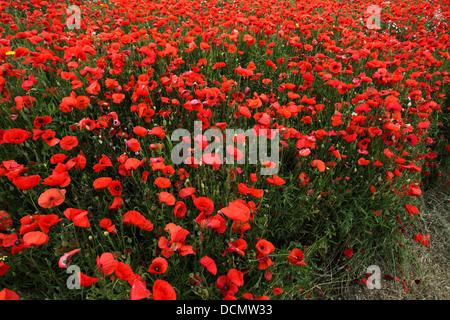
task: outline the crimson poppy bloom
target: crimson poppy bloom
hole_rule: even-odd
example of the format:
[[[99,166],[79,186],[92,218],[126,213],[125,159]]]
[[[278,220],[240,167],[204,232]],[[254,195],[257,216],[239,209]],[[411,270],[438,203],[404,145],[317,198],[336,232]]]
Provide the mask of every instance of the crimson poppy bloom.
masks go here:
[[[180,218],[184,217],[187,211],[187,207],[185,203],[182,201],[177,201],[174,208],[174,216],[178,218]]]
[[[19,300],[21,299],[20,295],[19,295],[15,292],[6,288],[5,288],[1,291],[0,292],[0,300]]]
[[[20,220],[21,226],[19,232],[20,235],[22,235],[28,232],[33,231],[37,229],[39,225],[34,216],[28,215],[23,217]]]
[[[98,269],[98,271],[101,271],[103,275],[108,275],[112,274],[115,270],[115,268],[117,261],[114,257],[112,253],[106,252],[108,253],[104,253],[99,257],[98,255],[97,258],[96,262]]]
[[[132,210],[131,211],[127,211],[123,216],[123,225],[128,225],[132,224],[133,225],[138,226],[142,229],[147,231],[151,231],[153,228],[153,224],[143,216],[140,212]]]
[[[194,204],[196,208],[206,215],[211,215],[214,209],[214,205],[213,201],[209,198],[205,197],[199,197],[194,199]]]
[[[133,138],[129,140],[125,143],[127,147],[127,148],[134,152],[138,152],[139,151],[141,146],[138,140],[134,138]]]
[[[275,248],[272,243],[264,239],[259,239],[256,244],[255,246],[259,253],[260,253],[264,256],[265,256],[275,251]]]
[[[350,258],[352,257],[353,253],[353,252],[352,248],[349,248],[345,249],[343,253]]]
[[[224,215],[231,219],[235,221],[240,221],[245,222],[249,220],[250,216],[250,210],[247,205],[243,200],[239,199],[234,201],[230,202],[228,206],[221,209],[220,210]]]
[[[72,149],[78,145],[78,139],[74,136],[66,136],[61,139],[59,144],[61,148],[68,151]]]
[[[152,294],[151,293],[147,288],[146,282],[139,279],[134,279],[133,282],[130,294],[130,299],[133,300],[139,300],[144,299],[150,296]]]
[[[167,260],[161,257],[158,257],[154,259],[153,260],[148,270],[146,271],[148,272],[156,274],[164,274],[168,267],[168,263]]]
[[[244,285],[243,274],[242,272],[234,268],[233,268],[228,271],[227,276],[230,282],[231,282],[237,286],[238,287],[242,286]]]
[[[307,264],[303,261],[304,259],[304,255],[302,250],[296,248],[291,251],[290,249],[289,254],[289,255],[287,258],[289,262],[294,264],[295,265],[305,265]]]
[[[415,214],[420,214],[419,210],[413,205],[409,204],[405,204],[404,206],[407,211],[410,215]]]
[[[122,280],[127,280],[127,281],[134,277],[134,273],[131,267],[127,264],[123,262],[117,261],[115,265],[115,269],[114,270],[117,277]]]
[[[108,188],[112,196],[116,197],[121,195],[122,193],[122,186],[119,180],[114,180],[109,183]]]
[[[223,275],[219,277],[218,278],[216,282],[216,286],[221,292],[224,297],[228,295],[233,296],[238,292],[238,288],[237,285],[233,284],[230,280],[227,275]]]
[[[163,177],[159,177],[155,179],[155,185],[156,185],[161,188],[169,188],[171,185],[171,181],[168,179]]]
[[[46,208],[50,208],[55,207],[60,205],[64,202],[65,198],[66,190],[64,189],[60,189],[52,188],[43,192],[38,199],[38,203],[40,207]]]
[[[109,206],[109,209],[112,210],[117,210],[123,207],[123,198],[119,197],[114,197],[113,203]]]
[[[11,267],[3,262],[0,262],[0,277],[4,276],[8,271],[10,268]]]
[[[102,177],[100,178],[96,178],[98,179],[94,180],[93,185],[95,189],[101,189],[108,188],[112,181],[112,178],[108,177]]]
[[[39,184],[40,180],[41,182],[41,177],[38,175],[32,175],[27,177],[23,176],[19,176],[15,178],[12,182],[18,188],[21,190],[27,190],[32,188]]]
[[[63,213],[66,218],[74,222],[74,225],[78,227],[90,228],[90,223],[87,216],[89,212],[85,210],[73,208],[68,208]]]
[[[100,280],[100,279],[95,277],[91,277],[86,275],[81,272],[77,272],[79,283],[81,286],[88,287]]]
[[[5,231],[9,229],[7,228],[12,228],[13,224],[13,222],[10,216],[6,211],[0,210],[0,229],[1,231]]]
[[[70,264],[70,260],[73,255],[78,252],[82,250],[78,248],[65,253],[61,256],[59,260],[58,265],[61,268],[67,268]]]
[[[110,233],[114,233],[115,235],[114,229],[115,231],[115,225],[113,224],[112,223],[111,219],[108,218],[104,218],[100,220],[99,223],[100,226],[105,229]]]
[[[166,281],[158,279],[154,282],[152,290],[153,292],[153,300],[176,300],[176,294],[175,290],[172,286],[171,284]]]
[[[50,214],[46,215],[35,215],[33,216],[37,222],[42,232],[47,233],[49,232],[50,227],[56,224],[62,220],[58,215],[54,214]]]
[[[320,172],[324,172],[326,168],[325,163],[321,160],[315,159],[317,160],[313,160],[311,166],[313,167],[317,167],[317,168]]]
[[[45,116],[41,117],[40,118],[39,116],[35,118],[33,124],[35,128],[39,129],[43,126],[52,122],[52,117],[48,115]]]
[[[182,189],[179,191],[179,196],[182,198],[186,198],[190,196],[195,192],[195,188],[191,187],[187,187]]]
[[[46,233],[39,231],[31,231],[24,234],[23,239],[25,246],[40,246],[48,242],[49,238],[49,237]]]
[[[428,234],[423,235],[419,234],[416,234],[413,238],[413,240],[418,242],[424,245],[425,246],[429,246],[429,241],[430,235]]]
[[[176,200],[174,196],[170,193],[166,192],[160,192],[158,196],[160,201],[165,204],[170,206],[175,205]]]
[[[13,129],[6,130],[3,134],[3,141],[7,143],[17,144],[21,144],[22,143],[27,139],[31,137],[31,132],[21,129],[17,128],[13,128]]]
[[[217,271],[217,267],[215,261],[211,258],[207,256],[201,257],[200,264],[208,270],[211,274],[216,275]]]
[[[341,71],[342,67],[341,63],[334,61],[329,65],[329,69],[333,74],[337,74]]]

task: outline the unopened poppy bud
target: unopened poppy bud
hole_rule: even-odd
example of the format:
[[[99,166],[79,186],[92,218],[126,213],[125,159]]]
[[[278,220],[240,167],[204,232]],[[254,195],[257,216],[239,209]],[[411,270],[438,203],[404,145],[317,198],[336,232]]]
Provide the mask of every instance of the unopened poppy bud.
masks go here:
[[[109,232],[107,231],[106,231],[102,234],[106,237],[109,236]]]
[[[89,241],[92,241],[93,239],[92,235],[91,234],[88,238]]]

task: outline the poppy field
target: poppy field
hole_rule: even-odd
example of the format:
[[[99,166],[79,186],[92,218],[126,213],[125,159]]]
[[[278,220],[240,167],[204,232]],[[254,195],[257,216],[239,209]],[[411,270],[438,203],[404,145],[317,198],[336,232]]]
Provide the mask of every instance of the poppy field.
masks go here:
[[[450,34],[449,30],[450,2],[435,0],[348,1],[344,0],[279,1],[275,0],[169,0],[27,1],[1,0],[0,5],[0,299],[101,300],[297,300],[333,298],[340,286],[359,285],[375,291],[368,267],[382,265],[381,277],[392,279],[407,295],[409,288],[405,266],[414,262],[416,248],[433,246],[433,240],[421,226],[420,200],[429,183],[446,190],[450,181],[445,163],[450,149],[448,137]],[[267,140],[270,158],[248,161],[253,139]],[[232,144],[223,147],[223,158],[208,149],[214,141],[222,141],[230,128]],[[189,153],[181,164],[173,156],[178,145]],[[181,130],[189,135],[176,139],[173,134]],[[204,132],[218,132],[213,139]],[[270,175],[261,169],[277,169]]]

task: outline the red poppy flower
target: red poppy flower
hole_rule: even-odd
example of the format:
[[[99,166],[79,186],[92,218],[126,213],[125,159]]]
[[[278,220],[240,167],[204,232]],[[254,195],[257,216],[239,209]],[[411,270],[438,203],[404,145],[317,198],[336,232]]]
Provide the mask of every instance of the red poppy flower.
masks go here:
[[[247,248],[247,242],[243,239],[238,239],[234,242],[229,243],[227,248],[226,251],[231,252],[235,252],[242,256],[246,255],[245,254],[244,250],[248,249]],[[225,255],[226,253],[226,252],[222,254]]]
[[[26,77],[23,82],[21,86],[25,91],[29,91],[32,86],[38,82],[36,78],[35,78],[33,74],[30,74],[30,76]],[[41,39],[43,40],[42,37]],[[38,38],[40,38],[39,36]]]
[[[418,234],[414,236],[413,239],[414,240],[424,245],[425,246],[429,246],[429,241],[430,236],[429,234],[421,235],[422,234]]]
[[[225,275],[219,276],[216,282],[216,286],[221,292],[224,297],[230,295],[230,296],[234,296],[237,292],[238,291],[238,287],[230,281],[230,279]]]
[[[214,204],[212,200],[206,197],[199,197],[194,199],[194,204],[196,208],[206,215],[211,215],[214,210]]]
[[[284,185],[286,183],[285,180],[280,177],[274,174],[272,178],[266,178],[267,183],[277,185],[277,186]]]
[[[78,252],[82,250],[78,248],[65,253],[61,256],[59,260],[58,265],[61,268],[67,268],[70,264],[70,260],[73,255]]]
[[[56,138],[56,132],[50,129],[46,129],[48,130],[44,130],[41,135],[42,140],[50,147],[54,146],[60,142],[60,139]]]
[[[117,210],[123,207],[123,198],[119,197],[114,197],[113,203],[109,206],[109,209],[112,210]]]
[[[30,176],[25,177],[19,176],[17,177],[11,182],[15,185],[21,190],[27,190],[32,188],[36,186],[40,182],[41,178],[39,175],[32,175]]]
[[[169,179],[162,177],[158,177],[157,179],[156,177],[154,184],[161,188],[167,188],[171,186],[171,181]]]
[[[409,204],[405,204],[404,206],[406,210],[407,210],[410,215],[415,214],[420,214],[419,210],[413,205]]]
[[[162,274],[166,271],[168,267],[168,263],[167,260],[161,257],[154,258],[148,270],[146,271],[148,272],[156,274]]]
[[[127,211],[123,216],[123,224],[126,225],[132,224],[136,226],[137,226],[143,230],[148,231],[152,231],[154,226],[153,225],[153,224],[140,213],[137,211]]]
[[[98,269],[98,271],[101,271],[103,275],[108,275],[112,274],[115,270],[115,266],[117,262],[114,257],[112,253],[106,252],[108,253],[104,253],[99,257],[98,255],[97,258],[96,262]]]
[[[61,139],[59,144],[61,148],[68,151],[72,149],[78,145],[78,139],[74,136],[66,136]]]
[[[108,188],[112,196],[116,197],[121,195],[122,193],[122,186],[119,180],[112,180],[108,186]]]
[[[216,275],[217,271],[217,267],[215,261],[209,257],[208,256],[204,256],[200,261],[200,264],[208,270],[211,274]]]
[[[27,139],[31,137],[31,132],[21,129],[17,128],[13,128],[13,129],[6,130],[3,134],[3,141],[7,143],[20,144],[24,142]]]
[[[100,220],[99,223],[100,226],[105,229],[110,233],[115,233],[114,231],[115,229],[115,225],[113,225],[111,219],[107,218],[104,218]]]
[[[52,188],[43,192],[38,199],[38,203],[40,207],[46,208],[50,208],[55,207],[60,205],[64,202],[65,198],[66,190],[64,189],[60,189]]]
[[[134,273],[131,267],[127,264],[123,262],[117,261],[115,265],[115,269],[114,270],[117,277],[122,280],[129,280],[134,277]]]
[[[244,285],[243,274],[242,272],[233,268],[228,271],[227,276],[229,280],[230,281],[238,287],[242,286]]]
[[[195,192],[195,188],[191,187],[187,187],[182,189],[179,191],[179,196],[182,198],[186,198],[190,196]]]
[[[365,166],[369,164],[370,162],[370,160],[367,160],[363,158],[361,158],[358,160],[358,164],[362,166]]]
[[[147,289],[146,282],[138,279],[133,279],[133,284],[131,289],[130,298],[132,300],[141,300],[146,298],[150,296],[151,292]]]
[[[69,176],[69,173],[65,171],[63,172],[57,172],[55,168],[52,174],[43,181],[42,184],[55,187],[57,186],[62,188],[67,186],[69,185],[71,180]]]
[[[175,197],[170,193],[166,192],[160,192],[158,196],[160,201],[170,206],[174,205],[176,201]]]
[[[184,217],[187,211],[187,208],[185,203],[181,201],[177,201],[174,208],[174,215],[175,217],[180,218]]]
[[[43,117],[36,117],[33,123],[34,127],[38,129],[39,129],[43,126],[52,122],[52,117],[47,115]]]
[[[79,283],[81,286],[88,287],[100,280],[100,279],[95,277],[91,277],[86,275],[81,272],[78,272],[78,275]]]
[[[238,199],[229,203],[228,207],[227,207],[220,209],[220,213],[221,212],[226,216],[232,220],[245,222],[249,220],[250,216],[250,210],[247,205],[243,200]]]
[[[112,167],[112,163],[110,159],[110,158],[105,155],[103,155],[99,161],[98,163],[93,166],[93,170],[96,172],[100,172],[104,170],[107,167]]]
[[[291,251],[289,251],[289,255],[287,258],[289,262],[294,264],[295,265],[305,265],[307,264],[303,261],[304,259],[304,255],[302,250],[296,248]]]
[[[5,231],[9,228],[12,228],[13,224],[12,220],[10,216],[6,211],[0,210],[0,229],[1,231]]]
[[[342,67],[341,63],[334,61],[329,65],[329,69],[332,73],[336,74],[340,72],[342,68]]]
[[[68,208],[63,213],[66,218],[74,222],[74,225],[78,227],[90,228],[90,224],[87,216],[89,212],[85,210],[72,208]]]
[[[44,244],[48,242],[49,238],[49,237],[46,233],[39,231],[33,231],[26,233],[23,237],[23,238],[25,246],[30,246],[34,245],[35,246],[39,246]]]
[[[313,160],[311,166],[313,167],[317,167],[317,168],[320,172],[324,172],[326,168],[325,163],[321,160]]]
[[[1,291],[0,292],[0,300],[20,300],[21,298],[17,293],[13,291],[6,288],[5,288]]]
[[[352,257],[353,253],[353,252],[352,248],[349,248],[345,249],[343,253],[350,258]]]
[[[237,148],[233,146],[230,145],[226,147],[226,149],[227,153],[232,156],[234,160],[241,160],[244,156],[243,152]]]
[[[125,142],[128,149],[129,149],[133,152],[138,152],[140,149],[140,144],[138,140],[134,138],[133,138]]]
[[[60,153],[56,154],[54,154],[50,159],[50,163],[55,164],[61,163],[65,161],[68,157],[67,155]]]
[[[153,300],[176,300],[176,293],[174,289],[171,284],[163,280],[157,279],[154,283],[152,288],[153,294]]]
[[[133,132],[137,135],[142,136],[146,136],[148,134],[148,130],[145,128],[140,126],[136,126],[133,128]]]
[[[108,177],[103,177],[99,178],[98,177],[95,181],[94,179],[93,185],[95,189],[99,189],[108,188],[111,182],[112,182],[112,178]]]
[[[62,220],[58,215],[54,214],[51,214],[47,215],[35,215],[33,216],[37,222],[42,232],[47,233],[49,232],[49,228],[57,223]]]
[[[19,232],[20,235],[22,235],[28,232],[36,230],[38,227],[39,226],[38,223],[34,217],[35,216],[28,215],[23,217],[20,220],[21,226]]]
[[[256,244],[255,246],[259,253],[265,256],[271,253],[275,250],[275,248],[272,243],[264,239],[259,239]]]
[[[11,267],[3,262],[0,262],[0,277],[4,276],[8,271],[10,268]]]
[[[161,170],[164,175],[169,176],[175,173],[175,169],[170,165],[165,165]]]

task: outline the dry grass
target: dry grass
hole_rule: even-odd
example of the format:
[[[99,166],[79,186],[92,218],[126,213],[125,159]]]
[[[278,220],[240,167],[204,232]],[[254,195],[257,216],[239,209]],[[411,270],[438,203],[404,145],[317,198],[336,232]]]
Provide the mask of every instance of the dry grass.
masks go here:
[[[381,289],[377,289],[369,290],[364,284],[353,284],[347,287],[343,296],[344,299],[358,300],[450,300],[450,225],[450,199],[448,190],[428,190],[424,195],[421,207],[421,216],[422,220],[419,227],[423,232],[430,234],[430,247],[420,246],[414,246],[415,251],[411,253],[413,257],[413,261],[404,267],[403,274],[407,274],[407,277],[405,285],[409,292],[408,294],[403,286],[403,278],[400,283],[394,279],[389,281],[384,279],[381,282]],[[383,275],[386,274],[383,270],[383,265],[379,265]],[[391,276],[395,277],[395,274],[389,273]]]

